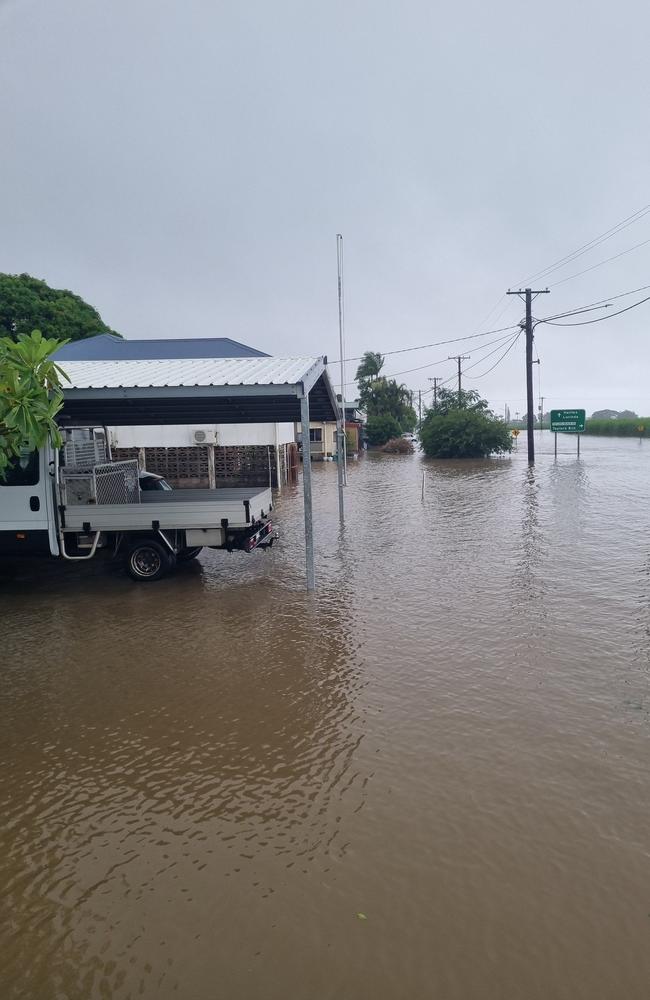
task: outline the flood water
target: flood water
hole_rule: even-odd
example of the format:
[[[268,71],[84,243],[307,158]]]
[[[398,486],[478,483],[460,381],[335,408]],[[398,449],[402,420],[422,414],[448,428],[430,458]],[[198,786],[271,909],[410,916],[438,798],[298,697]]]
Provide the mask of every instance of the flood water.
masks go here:
[[[584,438],[578,462],[566,437],[556,464],[549,432],[538,437],[538,463],[529,471],[523,439],[511,459],[457,463],[370,454],[350,466],[346,528],[339,530],[334,464],[314,466],[318,591],[305,593],[300,489],[285,491],[275,509],[283,540],[268,554],[203,553],[198,562],[153,586],[139,585],[102,566],[23,567],[0,578],[2,618],[0,822],[0,998],[192,1000],[646,1000],[650,995],[650,535],[648,531],[650,447],[637,441]]]

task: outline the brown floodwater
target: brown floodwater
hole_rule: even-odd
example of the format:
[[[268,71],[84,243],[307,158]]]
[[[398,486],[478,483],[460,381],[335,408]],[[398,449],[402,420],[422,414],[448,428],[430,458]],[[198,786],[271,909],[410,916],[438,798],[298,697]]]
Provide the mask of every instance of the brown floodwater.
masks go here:
[[[0,997],[4,1000],[127,1000],[623,1000],[650,997],[650,537],[648,530],[650,447],[635,440],[584,439],[580,462],[565,437],[557,464],[546,432],[534,471],[528,469],[523,446],[509,459],[455,464],[372,454],[350,466],[345,529],[338,528],[335,465],[314,467],[318,591],[305,593],[300,490],[286,490],[275,509],[283,540],[268,554],[211,553],[154,586],[138,586],[110,567],[22,566],[0,575],[2,617],[0,823]]]

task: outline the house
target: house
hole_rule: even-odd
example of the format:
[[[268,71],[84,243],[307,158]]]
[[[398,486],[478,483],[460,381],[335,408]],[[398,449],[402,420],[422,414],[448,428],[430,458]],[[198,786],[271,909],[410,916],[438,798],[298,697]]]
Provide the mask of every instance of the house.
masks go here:
[[[313,460],[327,460],[336,456],[337,450],[337,423],[326,421],[310,421],[310,451]],[[345,411],[345,428],[348,454],[357,454],[363,446],[363,427],[365,423],[365,414],[360,408],[359,400],[346,402]],[[299,429],[298,438],[302,440]],[[340,395],[336,397],[341,403]]]
[[[109,440],[114,459],[139,458],[141,466],[161,475],[176,487],[255,485],[271,480],[276,487],[291,479],[298,464],[293,423],[202,424],[191,425],[157,425],[108,427]],[[65,369],[65,361],[162,360],[269,357],[266,353],[229,338],[188,338],[124,339],[109,333],[68,343],[56,352],[55,360]]]

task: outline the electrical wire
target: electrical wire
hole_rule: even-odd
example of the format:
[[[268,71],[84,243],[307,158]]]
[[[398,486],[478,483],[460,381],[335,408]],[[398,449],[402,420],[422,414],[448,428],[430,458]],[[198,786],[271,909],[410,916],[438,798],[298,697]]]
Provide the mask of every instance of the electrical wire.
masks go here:
[[[516,341],[522,332],[520,328],[518,332],[514,337],[510,336],[506,338],[502,338],[497,347],[483,355],[472,363],[464,368],[461,373],[463,375],[480,365],[491,356],[503,347],[503,340]],[[458,375],[453,374],[439,384],[438,388],[442,387],[456,380]],[[433,387],[421,390],[423,396],[430,392],[433,392]]]
[[[486,337],[490,335],[516,329],[519,324],[512,324],[512,325],[461,337],[453,338],[421,345],[389,351],[380,352],[383,357],[425,349],[479,338]],[[345,362],[357,361],[362,360],[363,355],[357,357],[345,358]],[[328,364],[335,364],[340,362],[340,359],[335,359]]]
[[[520,286],[530,281],[536,280],[559,269],[598,246],[642,219],[650,212],[650,204],[648,204],[590,241],[539,271],[513,284]]]
[[[627,312],[649,301],[650,301],[650,295],[641,300],[613,313],[590,320],[570,323],[559,323],[552,320],[540,320],[536,322],[547,325],[552,325],[560,327],[568,327],[589,325],[608,320]]]
[[[449,356],[408,370],[398,372],[379,376],[386,379],[393,379],[399,376],[411,373],[433,367],[451,360]],[[493,341],[481,345],[481,349],[496,344],[500,345],[511,337],[511,332],[504,336],[500,337]],[[353,382],[346,383],[346,385],[352,385],[356,384],[356,380]]]
[[[609,263],[646,245],[650,244],[650,238],[633,246],[595,264],[579,272],[577,272],[551,284],[548,288],[552,288],[581,276],[605,264]]]
[[[516,345],[521,335],[521,330],[512,340],[504,352],[490,368],[484,372],[478,375],[474,375],[469,378],[471,382],[484,377],[489,374],[504,360],[507,355]]]
[[[606,302],[614,301],[614,300],[649,289],[650,289],[650,284],[648,284],[628,291],[611,296],[589,303],[584,307],[576,307],[579,308],[584,308],[597,305]]]
[[[546,323],[552,320],[559,319],[571,315],[573,315],[588,311],[605,303],[608,304],[621,298],[643,291],[650,289],[650,283],[631,290],[588,303],[582,306],[546,317],[542,321]],[[536,322],[541,322],[537,319]]]

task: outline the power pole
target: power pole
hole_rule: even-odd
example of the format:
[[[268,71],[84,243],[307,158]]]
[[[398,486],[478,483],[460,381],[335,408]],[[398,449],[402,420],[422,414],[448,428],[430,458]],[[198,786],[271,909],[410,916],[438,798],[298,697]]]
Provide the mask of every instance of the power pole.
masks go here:
[[[421,427],[422,419],[422,397],[421,390],[419,390],[418,395],[418,400],[419,420],[419,424]]]
[[[543,429],[544,397],[540,396],[539,410],[539,414],[540,430],[544,430]]]
[[[466,355],[459,355],[457,356],[448,356],[448,360],[456,360],[458,367],[458,402],[460,407],[461,397],[461,365],[462,361],[470,358],[472,356]]]
[[[525,296],[526,314],[525,323],[526,345],[526,376],[527,398],[527,439],[528,461],[531,465],[535,461],[534,446],[534,433],[533,412],[534,408],[532,367],[533,361],[533,344],[532,297],[550,292],[548,288],[543,290],[528,289],[514,291],[508,290],[507,295]]]
[[[438,382],[442,381],[441,377],[429,377],[429,381],[433,383],[433,390],[434,406],[434,410],[437,406],[437,388]]]

